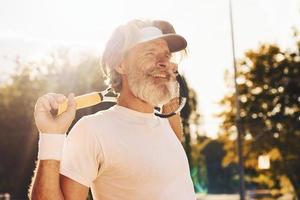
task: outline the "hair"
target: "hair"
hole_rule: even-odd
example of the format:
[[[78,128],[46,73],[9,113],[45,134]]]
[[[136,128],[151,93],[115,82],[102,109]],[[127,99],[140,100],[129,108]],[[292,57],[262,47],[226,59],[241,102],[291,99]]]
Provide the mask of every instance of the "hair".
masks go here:
[[[152,21],[148,20],[140,20],[136,19],[130,21],[124,25],[117,27],[106,44],[106,46],[101,59],[101,66],[104,73],[107,79],[106,81],[115,92],[120,92],[122,87],[122,77],[115,69],[122,61],[127,50],[132,47],[132,46],[136,41],[136,36],[139,30],[139,29],[151,26],[155,26],[161,30],[163,34],[171,33],[175,33],[175,29],[169,22],[160,20],[156,20]],[[183,50],[184,54],[186,54],[186,50]]]

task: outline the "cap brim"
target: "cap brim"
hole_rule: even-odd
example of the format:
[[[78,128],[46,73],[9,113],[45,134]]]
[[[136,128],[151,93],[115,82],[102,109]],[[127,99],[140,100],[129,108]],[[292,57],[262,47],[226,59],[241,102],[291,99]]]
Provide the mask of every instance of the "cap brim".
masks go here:
[[[181,36],[177,34],[165,34],[163,35],[157,38],[159,38],[163,39],[167,42],[170,52],[175,52],[185,49],[187,46],[187,42],[184,37]]]
[[[150,27],[141,28],[137,34],[137,39],[135,43],[136,44],[150,41],[160,39],[162,39],[166,41],[168,45],[170,52],[176,52],[185,49],[187,46],[187,41],[181,36],[175,33],[169,33],[163,34],[162,30],[158,29],[160,28],[150,26]]]
[[[168,45],[170,52],[176,52],[185,49],[187,46],[187,41],[181,36],[177,34],[163,34],[165,35],[154,36],[156,37],[147,38],[147,39],[140,42],[147,42],[159,39],[162,39],[166,41]]]

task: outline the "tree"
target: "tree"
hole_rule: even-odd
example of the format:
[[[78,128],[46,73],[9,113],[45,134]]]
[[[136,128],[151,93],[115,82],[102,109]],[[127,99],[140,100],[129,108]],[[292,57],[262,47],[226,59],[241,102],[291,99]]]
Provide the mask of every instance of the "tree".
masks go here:
[[[202,118],[197,108],[198,104],[198,100],[196,92],[191,88],[188,85],[185,79],[184,80],[185,84],[188,90],[188,95],[187,102],[185,106],[180,113],[182,119],[183,131],[184,135],[182,143],[188,158],[191,174],[194,186],[196,192],[207,192],[206,166],[205,159],[201,153],[202,147],[202,143],[206,141],[200,136],[205,133],[202,133],[200,128],[202,124]]]
[[[207,169],[207,180],[208,184],[207,185],[208,193],[213,194],[220,194],[237,193],[238,184],[238,180],[236,179],[235,175],[238,169],[236,164],[232,163],[226,167],[222,166],[222,161],[225,155],[224,145],[223,142],[218,139],[214,140],[209,140],[208,144],[203,149],[202,154],[204,155]]]
[[[42,60],[25,63],[21,62],[19,58],[16,59],[17,70],[8,81],[0,86],[0,150],[1,154],[0,177],[0,192],[8,192],[13,194],[13,198],[26,198],[28,187],[30,183],[37,155],[37,132],[33,119],[33,112],[35,103],[38,97],[48,92],[59,92],[65,94],[73,92],[77,95],[100,90],[105,87],[103,75],[98,64],[98,58],[90,52],[83,54],[77,55],[78,62],[74,63],[74,55],[69,49],[59,49],[51,54],[48,58]]]
[[[238,63],[238,88],[240,95],[239,99],[241,108],[241,122],[245,131],[245,135],[251,136],[252,140],[246,141],[244,150],[245,161],[245,165],[249,170],[254,169],[258,172],[257,165],[257,157],[261,154],[270,154],[272,162],[271,173],[267,172],[265,174],[274,182],[270,185],[276,188],[279,177],[275,174],[285,175],[289,178],[294,188],[297,197],[300,198],[300,171],[298,170],[300,166],[300,102],[300,56],[299,54],[300,46],[299,42],[294,50],[282,50],[277,45],[265,44],[261,45],[257,50],[249,50],[245,55]],[[221,128],[225,134],[224,138],[227,142],[226,146],[227,154],[224,160],[225,165],[236,161],[235,146],[225,136],[235,134],[234,118],[236,111],[234,104],[234,93],[232,92],[224,97],[220,104],[223,106],[223,111],[219,116],[224,120]]]

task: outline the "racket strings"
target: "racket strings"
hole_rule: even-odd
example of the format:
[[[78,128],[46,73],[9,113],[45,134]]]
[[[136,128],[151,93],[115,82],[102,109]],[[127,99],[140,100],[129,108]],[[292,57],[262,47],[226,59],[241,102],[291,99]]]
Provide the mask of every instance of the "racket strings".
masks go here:
[[[177,92],[178,96],[174,98],[169,102],[162,107],[162,109],[156,109],[155,115],[160,117],[163,118],[167,118],[172,116],[178,113],[182,110],[186,103],[187,99],[187,88],[181,76],[177,73],[176,79],[177,81]],[[159,112],[160,111],[162,112]]]

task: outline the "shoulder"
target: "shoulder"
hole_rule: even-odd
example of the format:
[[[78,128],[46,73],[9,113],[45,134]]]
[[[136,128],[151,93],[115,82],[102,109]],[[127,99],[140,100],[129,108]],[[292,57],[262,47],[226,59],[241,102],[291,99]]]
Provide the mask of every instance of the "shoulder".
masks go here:
[[[89,128],[94,126],[95,124],[98,125],[105,123],[113,117],[114,117],[113,110],[114,109],[107,109],[109,110],[105,110],[99,111],[93,114],[84,116],[77,121],[76,124],[78,124],[80,126],[84,126],[85,128]]]

